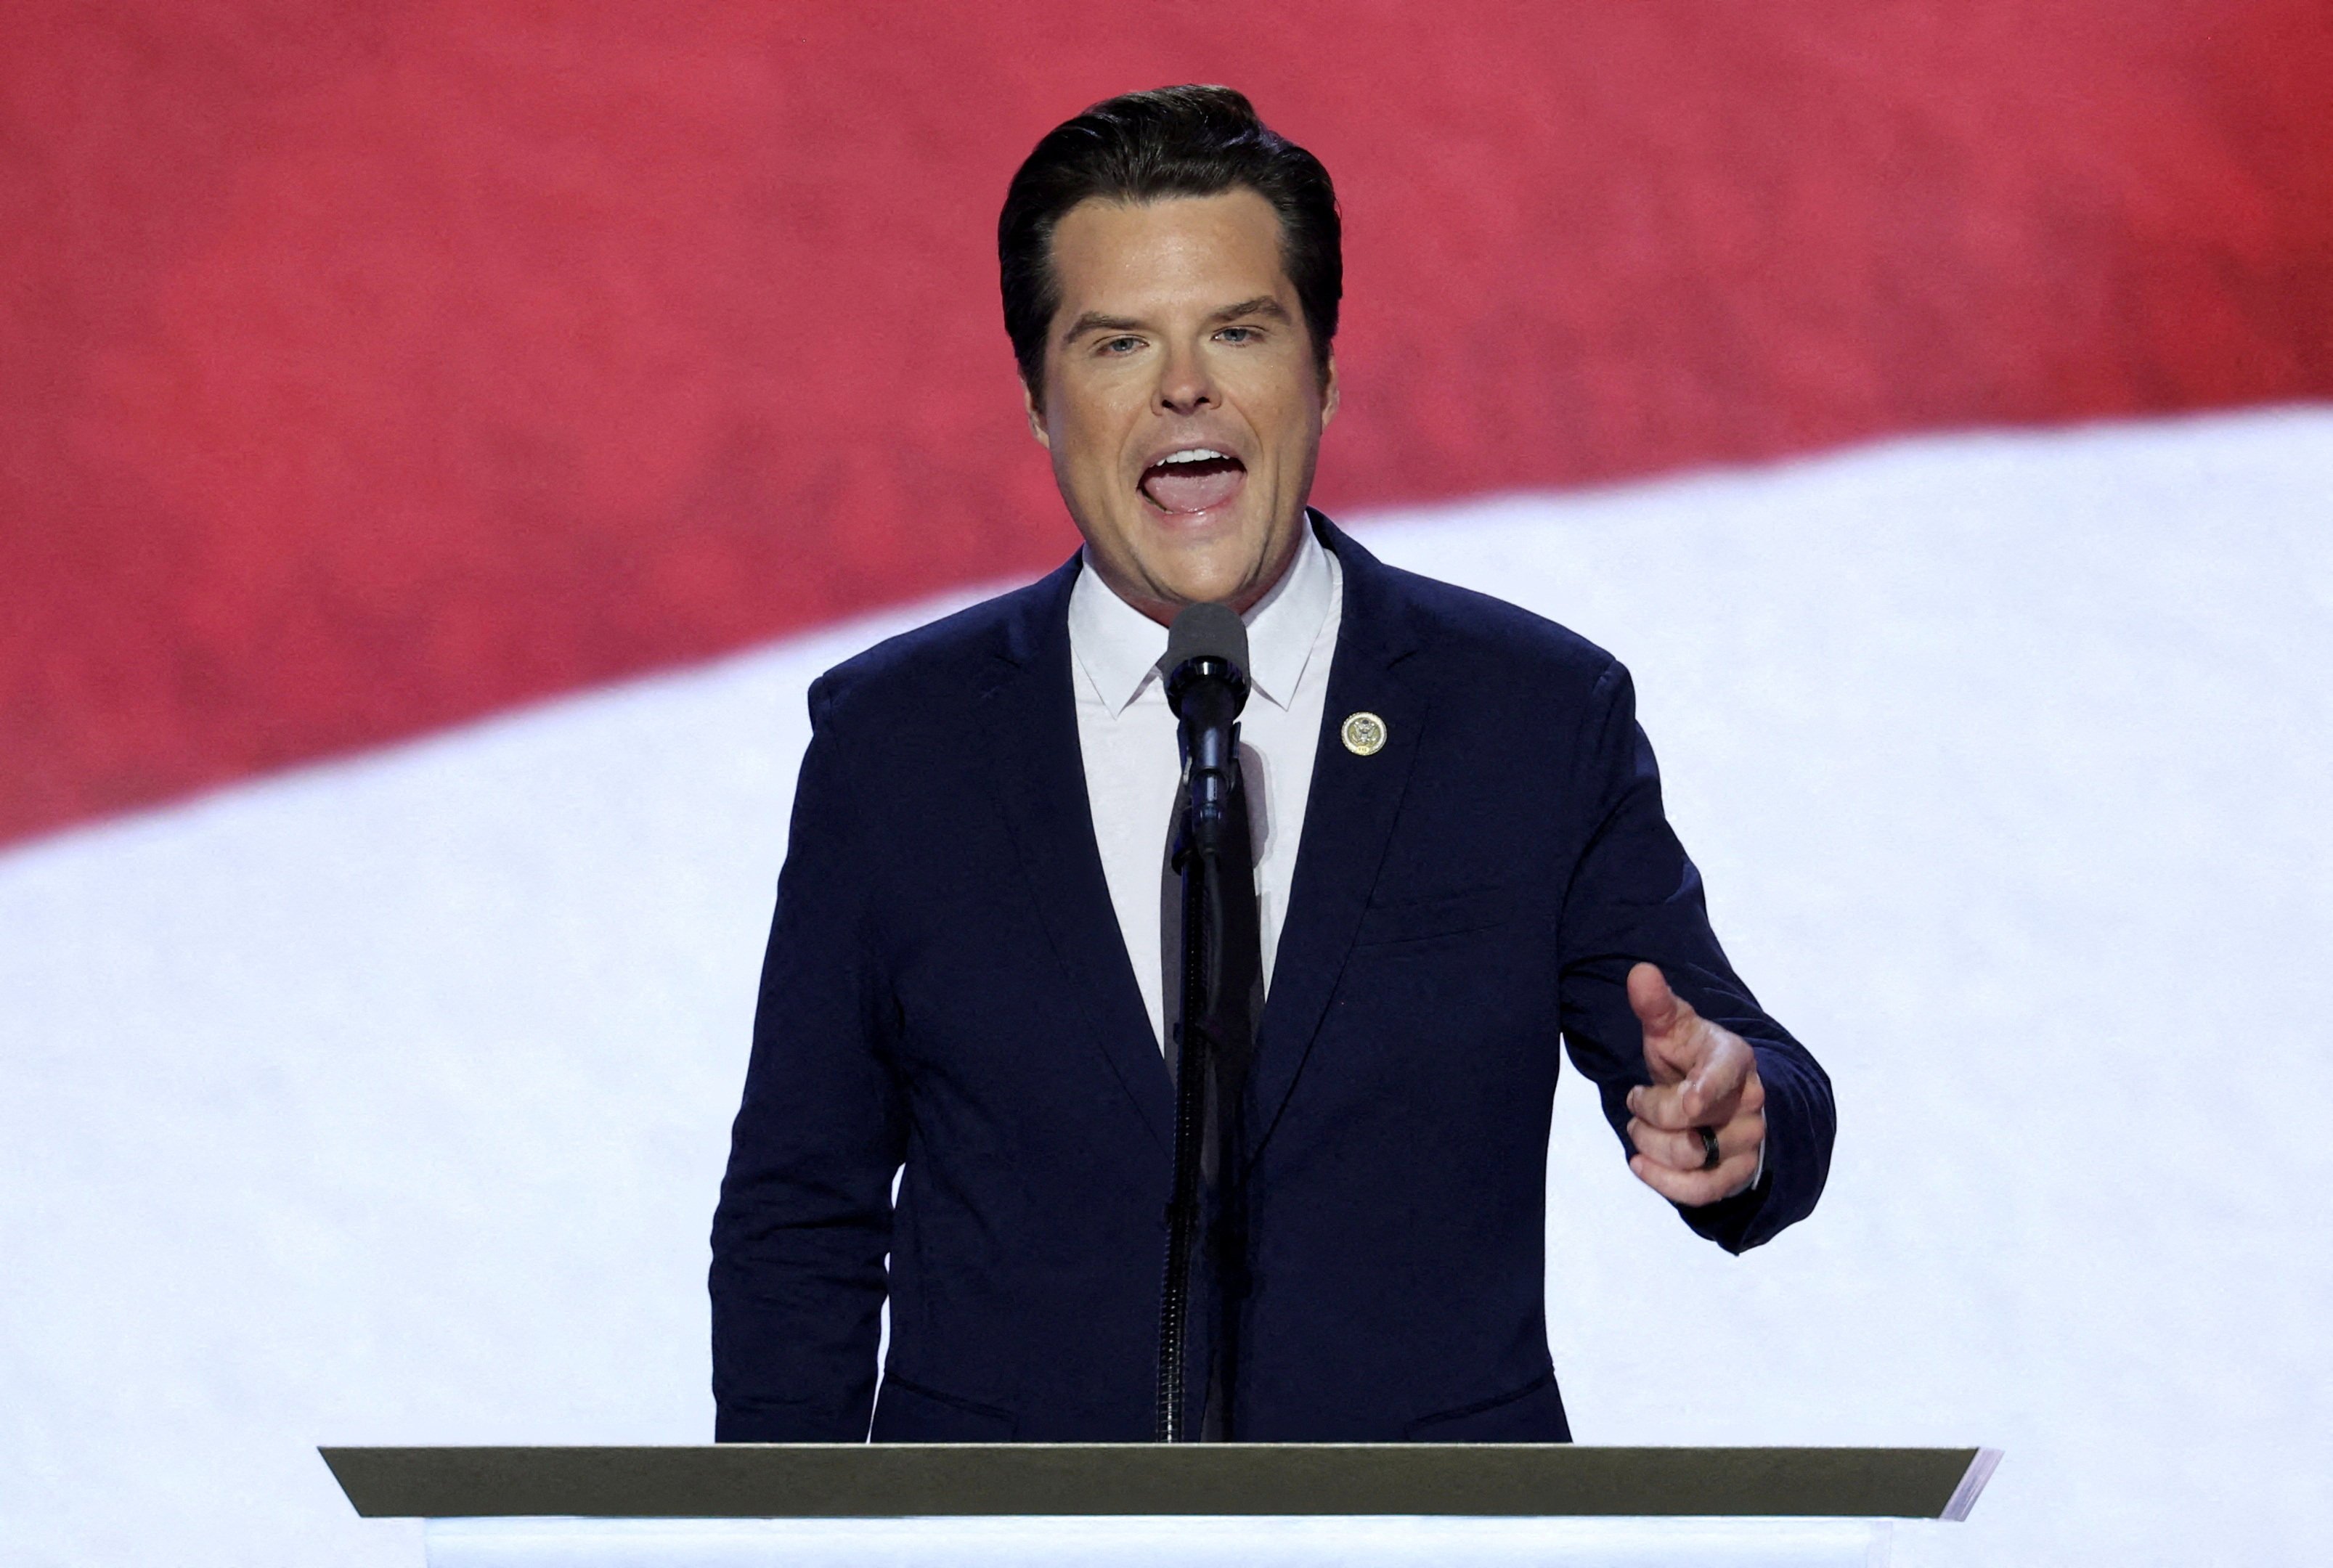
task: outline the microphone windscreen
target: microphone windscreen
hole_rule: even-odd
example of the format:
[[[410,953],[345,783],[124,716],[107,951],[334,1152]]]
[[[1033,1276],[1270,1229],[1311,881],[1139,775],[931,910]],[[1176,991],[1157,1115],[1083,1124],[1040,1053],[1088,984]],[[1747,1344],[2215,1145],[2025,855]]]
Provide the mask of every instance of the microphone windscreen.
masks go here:
[[[1246,678],[1248,664],[1248,640],[1246,628],[1239,615],[1224,604],[1211,602],[1192,603],[1178,613],[1170,626],[1167,650],[1161,666],[1170,674],[1193,658],[1210,657],[1228,661]]]

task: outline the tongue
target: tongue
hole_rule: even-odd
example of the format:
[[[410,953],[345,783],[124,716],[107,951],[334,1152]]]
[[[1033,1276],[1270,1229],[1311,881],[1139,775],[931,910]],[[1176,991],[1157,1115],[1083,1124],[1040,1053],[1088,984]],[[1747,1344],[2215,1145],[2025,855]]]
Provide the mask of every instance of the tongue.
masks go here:
[[[1235,495],[1244,480],[1244,468],[1234,460],[1208,460],[1200,462],[1162,464],[1150,469],[1142,486],[1151,501],[1168,512],[1195,512],[1224,504]]]

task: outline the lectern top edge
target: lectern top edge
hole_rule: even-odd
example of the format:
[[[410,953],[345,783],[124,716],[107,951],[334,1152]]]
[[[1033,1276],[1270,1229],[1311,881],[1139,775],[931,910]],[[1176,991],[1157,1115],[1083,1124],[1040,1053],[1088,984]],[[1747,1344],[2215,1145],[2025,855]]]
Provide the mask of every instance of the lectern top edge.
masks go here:
[[[1991,1448],[1599,1448],[1576,1444],[756,1444],[612,1448],[322,1448],[319,1451],[359,1514],[367,1517],[866,1518],[928,1516],[1308,1515],[1825,1517],[1965,1519],[2002,1456]]]

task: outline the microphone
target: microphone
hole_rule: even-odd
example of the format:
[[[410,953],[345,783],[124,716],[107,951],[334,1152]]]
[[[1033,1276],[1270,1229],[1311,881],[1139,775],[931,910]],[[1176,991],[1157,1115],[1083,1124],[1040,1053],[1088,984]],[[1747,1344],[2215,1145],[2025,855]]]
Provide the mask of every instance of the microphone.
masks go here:
[[[1165,664],[1168,706],[1180,722],[1184,752],[1188,769],[1188,794],[1194,846],[1206,852],[1218,848],[1229,816],[1236,762],[1236,722],[1249,693],[1247,631],[1240,617],[1223,603],[1201,602],[1186,607],[1171,623]]]
[[[1253,1046],[1253,1021],[1246,1006],[1256,973],[1253,854],[1245,823],[1237,819],[1237,720],[1248,694],[1248,643],[1244,623],[1224,604],[1201,602],[1186,607],[1171,623],[1165,667],[1168,703],[1178,721],[1186,770],[1184,809],[1174,863],[1182,878],[1181,1009],[1169,1060],[1176,1079],[1174,1161],[1159,1327],[1154,1435],[1165,1442],[1190,1441],[1186,1372],[1193,1256],[1205,1223],[1202,1184],[1221,1182],[1215,1246],[1226,1249],[1244,1232],[1235,1194],[1237,1160],[1222,1152],[1245,1147],[1239,1096]],[[1235,1361],[1236,1301],[1225,1289],[1215,1375],[1225,1378]],[[1221,1273],[1227,1280],[1237,1264],[1226,1256]],[[1202,1402],[1201,1437],[1206,1435],[1208,1401]]]

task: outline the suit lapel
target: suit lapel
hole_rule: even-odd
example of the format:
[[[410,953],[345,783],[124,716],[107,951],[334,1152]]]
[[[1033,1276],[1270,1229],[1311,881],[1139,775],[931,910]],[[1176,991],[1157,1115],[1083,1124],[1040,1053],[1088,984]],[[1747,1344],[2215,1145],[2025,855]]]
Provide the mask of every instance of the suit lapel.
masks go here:
[[[1173,1111],[1171,1083],[1128,960],[1096,844],[1077,727],[1066,608],[1079,563],[1073,559],[1029,596],[1028,610],[1008,625],[994,683],[984,698],[994,786],[1047,939],[1067,971],[1076,1022],[1102,1052],[1163,1150],[1171,1150]]]
[[[1417,643],[1389,570],[1321,517],[1320,532],[1343,570],[1343,605],[1290,900],[1261,1028],[1254,1072],[1255,1136],[1250,1160],[1268,1139],[1305,1063],[1341,974],[1374,886],[1429,716],[1424,675],[1408,660]],[[1353,754],[1340,740],[1344,720],[1354,712],[1373,712],[1384,722],[1387,737],[1383,749],[1369,756]]]

